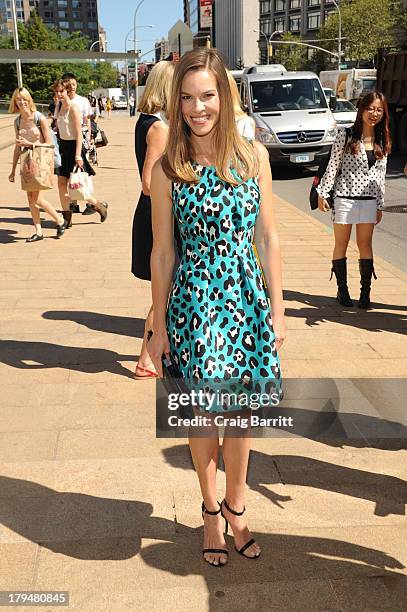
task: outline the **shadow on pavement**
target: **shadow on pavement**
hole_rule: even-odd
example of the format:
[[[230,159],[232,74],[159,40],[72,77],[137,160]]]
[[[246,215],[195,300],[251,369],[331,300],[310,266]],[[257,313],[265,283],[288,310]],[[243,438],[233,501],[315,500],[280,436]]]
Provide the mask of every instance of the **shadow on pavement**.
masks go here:
[[[305,324],[311,327],[332,319],[338,319],[341,324],[373,332],[382,331],[407,334],[407,315],[398,313],[388,312],[392,310],[402,311],[407,313],[407,306],[375,302],[373,295],[372,302],[372,310],[368,311],[360,311],[356,306],[352,308],[347,309],[340,306],[334,297],[311,294],[303,292],[288,290],[284,290],[284,300],[289,301],[302,302],[311,308],[292,309],[287,307],[285,312],[287,317],[305,318]],[[379,312],[374,310],[381,309],[386,310],[386,312]]]
[[[362,603],[357,609],[388,609],[394,612],[405,609],[406,577],[399,572],[404,569],[403,563],[382,551],[337,539],[274,533],[253,533],[263,549],[262,558],[253,563],[233,553],[233,540],[227,537],[230,554],[228,565],[220,571],[203,562],[201,554],[202,528],[192,528],[177,521],[153,516],[154,509],[151,504],[134,500],[111,499],[76,493],[61,493],[37,483],[0,476],[0,521],[10,530],[52,552],[82,560],[126,560],[139,554],[148,567],[178,576],[201,576],[205,581],[208,592],[208,610],[246,609],[250,610],[289,609],[315,609],[345,609],[345,602]],[[142,548],[142,538],[161,540]],[[381,608],[371,607],[373,597],[376,604],[379,596]],[[104,577],[104,584],[109,586],[109,575]],[[362,580],[368,588],[362,593]],[[182,596],[182,587],[178,586],[177,593]],[[108,567],[100,568],[101,577]],[[316,601],[321,604],[320,608],[315,608]],[[199,514],[199,508],[190,511]]]
[[[4,229],[0,229],[0,244],[8,244],[26,240],[26,238],[17,238],[18,232],[12,230]]]
[[[87,373],[109,372],[133,379],[133,373],[121,365],[120,361],[135,361],[136,355],[122,355],[110,350],[95,348],[70,347],[43,342],[39,342],[8,340],[0,340],[0,361],[11,367],[29,370],[53,368],[65,368],[69,370],[80,371]]]
[[[292,497],[288,495],[281,495],[268,489],[268,485],[279,484],[308,487],[341,494],[357,499],[369,501],[375,504],[374,515],[379,516],[387,516],[391,514],[404,516],[407,502],[407,482],[399,478],[379,473],[345,467],[312,458],[294,455],[269,455],[252,449],[250,456],[247,484],[250,489],[260,494],[277,506],[284,510],[282,503],[292,501]],[[185,470],[194,469],[190,456],[188,445],[179,445],[161,450],[167,463],[173,467]],[[276,477],[276,472],[280,477]]]
[[[42,314],[43,318],[48,320],[71,321],[75,322],[93,330],[137,338],[143,338],[144,332],[145,320],[140,318],[111,315],[87,311],[47,311]]]

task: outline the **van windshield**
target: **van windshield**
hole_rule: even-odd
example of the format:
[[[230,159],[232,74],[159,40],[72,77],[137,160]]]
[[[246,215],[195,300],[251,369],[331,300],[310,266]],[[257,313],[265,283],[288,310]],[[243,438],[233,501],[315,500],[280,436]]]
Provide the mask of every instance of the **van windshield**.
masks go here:
[[[259,81],[251,83],[251,89],[254,112],[281,111],[309,109],[322,109],[327,108],[327,103],[319,81],[316,77],[315,79],[303,79],[281,80]]]

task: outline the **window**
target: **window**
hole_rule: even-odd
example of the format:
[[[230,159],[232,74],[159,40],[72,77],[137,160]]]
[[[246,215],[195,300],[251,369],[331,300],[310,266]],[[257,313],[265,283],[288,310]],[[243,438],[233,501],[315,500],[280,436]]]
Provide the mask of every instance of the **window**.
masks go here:
[[[301,28],[301,17],[299,16],[292,16],[294,17],[290,17],[289,24],[289,31],[292,32],[300,32]]]
[[[88,0],[88,8],[96,8],[96,4],[97,4],[96,0]]]
[[[321,23],[321,14],[319,13],[315,13],[311,14],[308,14],[308,29],[310,30],[319,28]]]
[[[280,32],[284,32],[285,30],[285,19],[283,18],[278,18],[274,20],[274,30]]]
[[[88,28],[92,30],[97,30],[98,28],[97,22],[91,21],[89,22],[88,23]]]
[[[253,107],[254,112],[281,111],[295,111],[303,109],[318,109],[327,108],[327,103],[320,84],[319,79],[288,79],[252,82],[251,84]]]
[[[271,4],[270,0],[261,0],[260,5],[260,14],[262,14],[269,13],[271,9]]]
[[[72,11],[72,18],[75,19],[80,19],[81,17],[81,12],[79,11]]]
[[[74,21],[73,25],[75,30],[81,30],[83,27],[83,22],[81,21]]]
[[[47,19],[53,19],[53,11],[45,11],[44,14],[44,18]]]
[[[308,7],[313,7],[320,6],[320,0],[308,0]]]
[[[301,8],[301,0],[290,0],[290,9],[297,9]],[[319,3],[319,0],[318,1]]]
[[[58,18],[63,19],[67,19],[68,17],[68,13],[65,11],[58,11]]]
[[[67,8],[68,4],[67,0],[58,0],[57,4],[58,6],[58,8]]]
[[[73,9],[78,8],[82,7],[81,6],[81,4],[80,0],[72,0],[72,7]]]
[[[262,20],[260,23],[260,28],[262,32],[268,36],[269,35],[272,33],[271,30],[271,22],[268,18],[267,20]]]
[[[275,0],[275,11],[285,11],[285,0]]]
[[[59,27],[62,29],[69,29],[69,22],[65,21],[59,21]]]
[[[96,11],[92,10],[89,10],[88,13],[88,19],[96,19],[97,16]]]

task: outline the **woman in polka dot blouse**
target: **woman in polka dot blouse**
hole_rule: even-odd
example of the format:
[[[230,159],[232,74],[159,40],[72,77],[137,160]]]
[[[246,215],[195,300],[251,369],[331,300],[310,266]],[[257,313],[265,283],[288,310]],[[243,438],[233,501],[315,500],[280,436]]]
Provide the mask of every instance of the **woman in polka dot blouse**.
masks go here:
[[[335,242],[332,264],[332,273],[335,273],[338,287],[337,299],[341,305],[348,307],[353,306],[347,286],[346,252],[352,229],[352,224],[356,224],[356,238],[360,256],[359,267],[361,278],[361,289],[358,307],[364,309],[370,308],[370,291],[372,274],[376,279],[373,263],[372,236],[375,225],[381,221],[382,215],[381,208],[384,204],[384,195],[387,158],[391,148],[388,108],[384,95],[377,92],[370,92],[360,101],[356,120],[348,137],[345,130],[340,130],[332,148],[330,160],[325,173],[317,189],[319,195],[318,206],[322,212],[330,209],[327,199],[333,190],[333,201],[332,214]]]

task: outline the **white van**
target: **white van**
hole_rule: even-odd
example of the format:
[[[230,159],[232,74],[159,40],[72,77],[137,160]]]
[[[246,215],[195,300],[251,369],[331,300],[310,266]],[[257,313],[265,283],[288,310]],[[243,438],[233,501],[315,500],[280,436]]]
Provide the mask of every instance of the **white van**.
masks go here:
[[[317,75],[311,72],[288,72],[281,66],[276,70],[259,71],[257,66],[256,71],[246,72],[241,76],[241,95],[244,108],[256,123],[256,138],[267,147],[272,162],[280,164],[317,164],[321,158],[328,157],[337,132],[336,122],[328,104]],[[329,103],[334,108],[337,100],[333,97]]]

